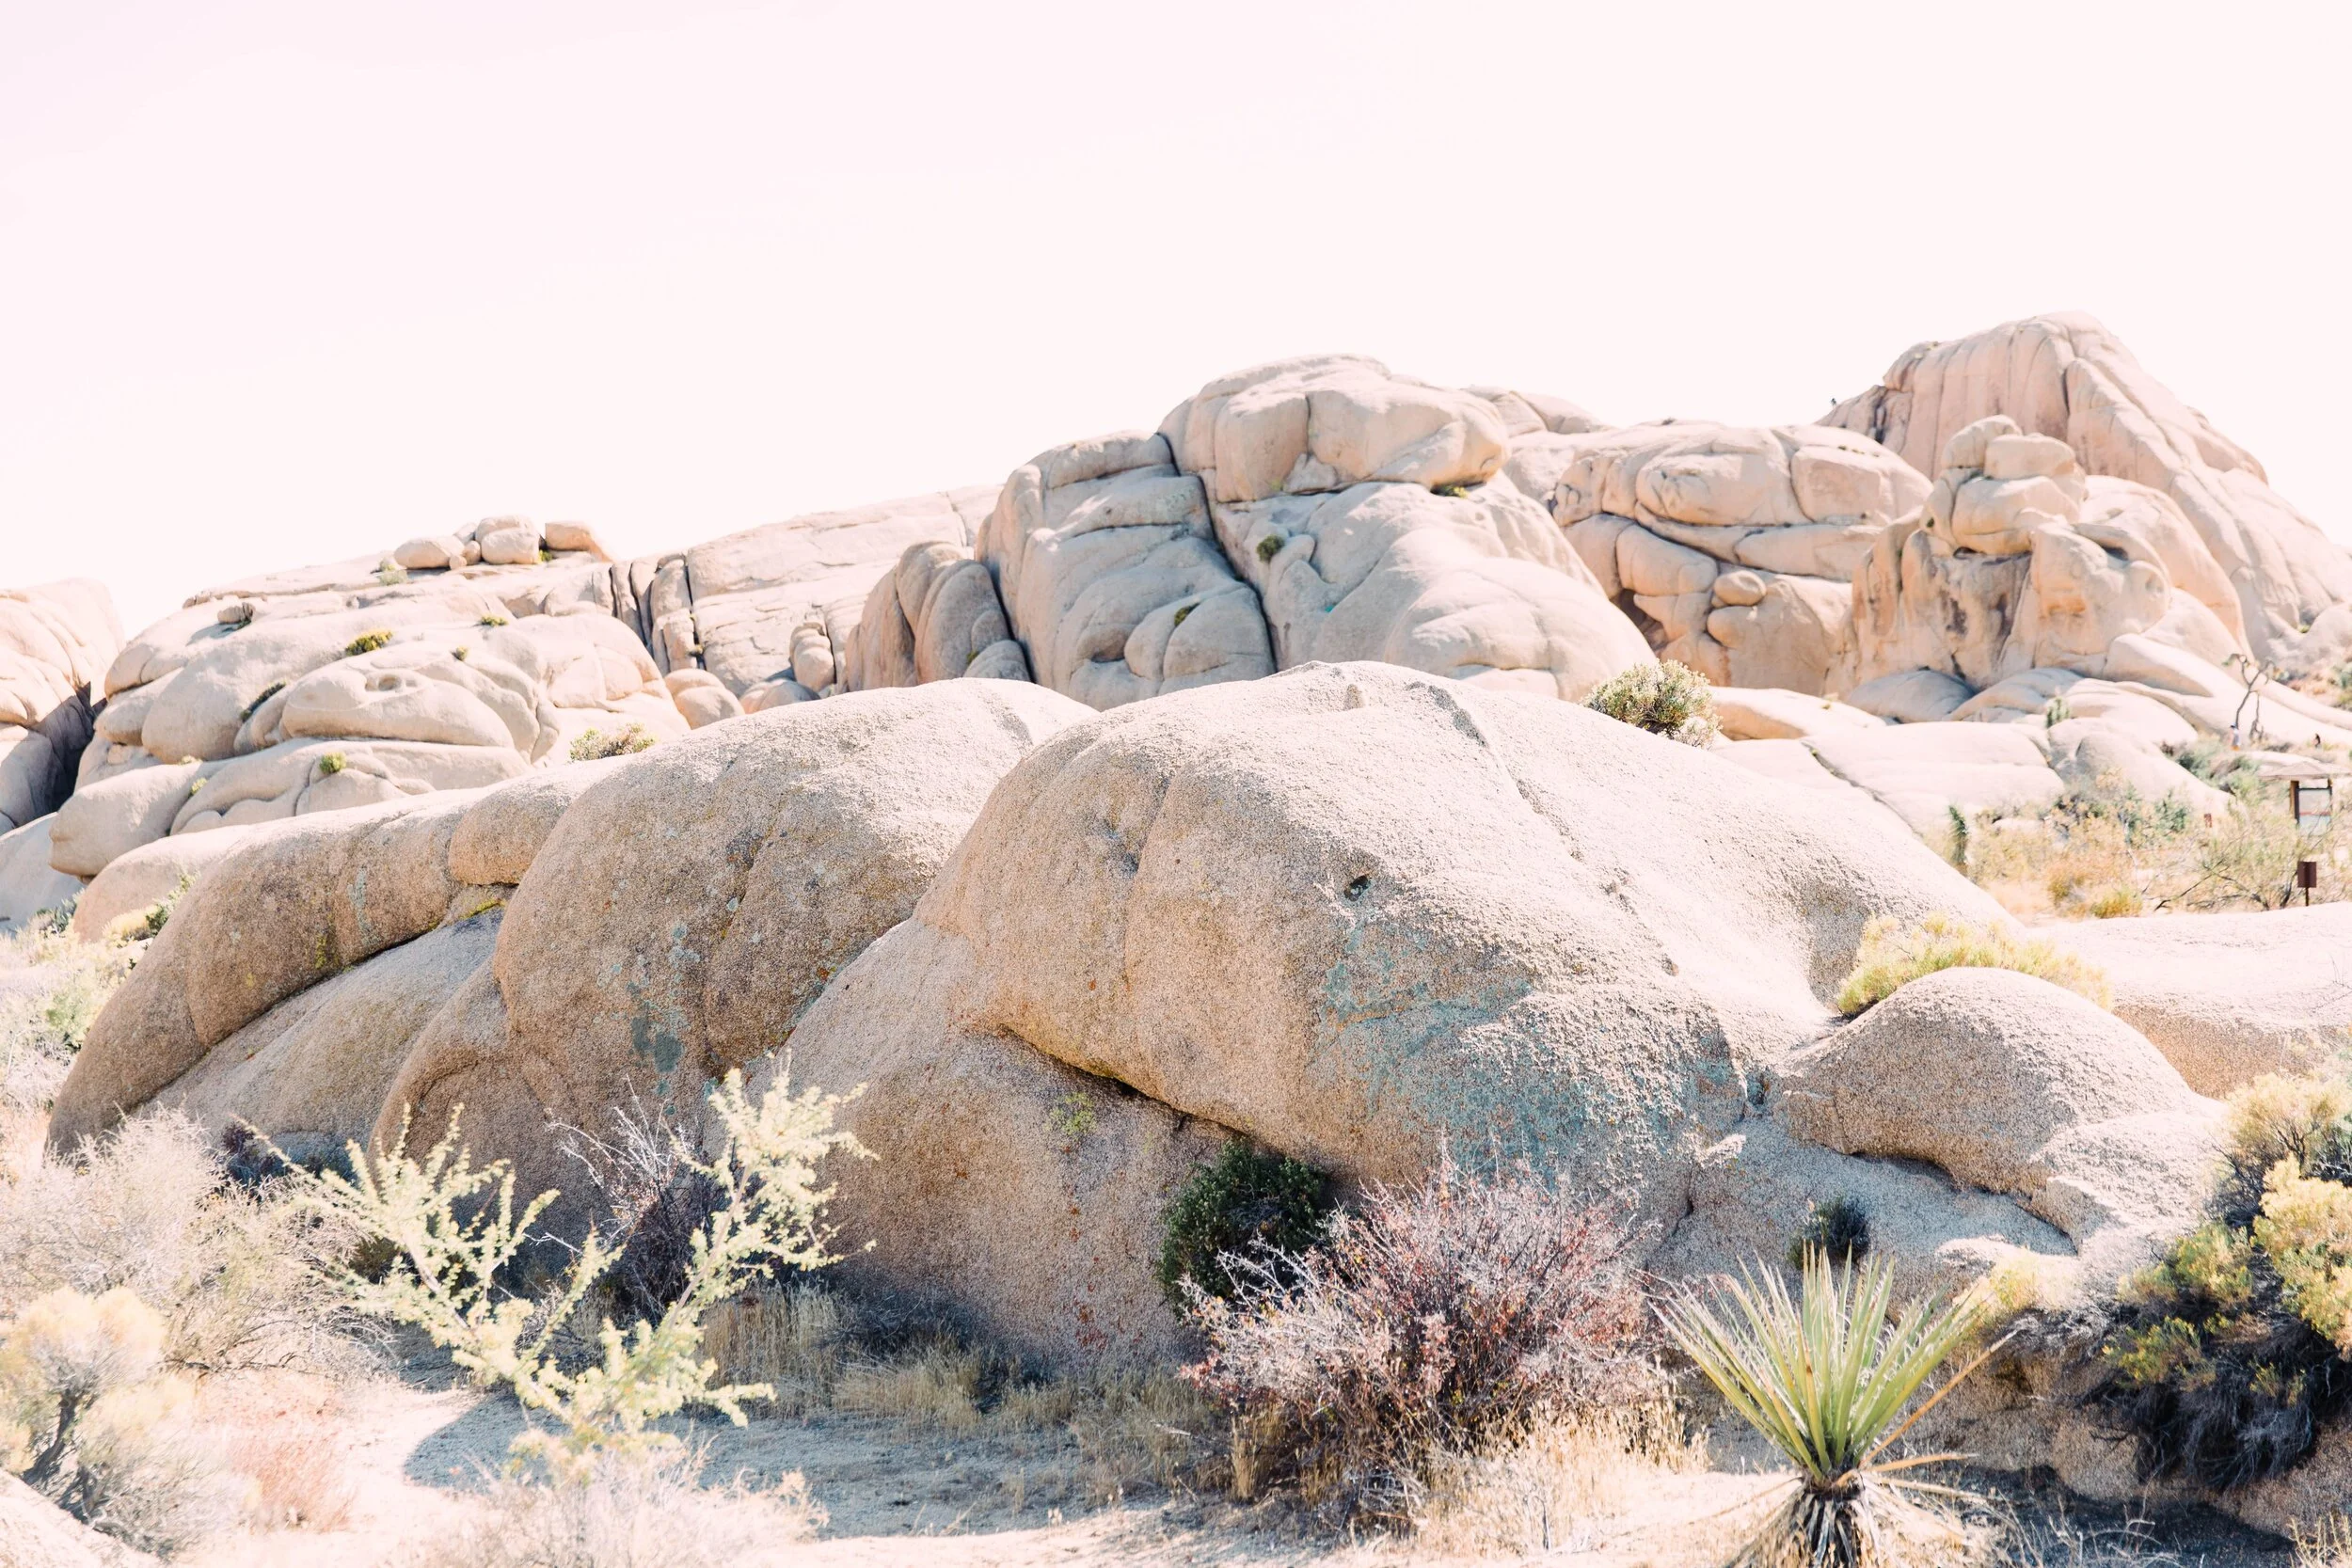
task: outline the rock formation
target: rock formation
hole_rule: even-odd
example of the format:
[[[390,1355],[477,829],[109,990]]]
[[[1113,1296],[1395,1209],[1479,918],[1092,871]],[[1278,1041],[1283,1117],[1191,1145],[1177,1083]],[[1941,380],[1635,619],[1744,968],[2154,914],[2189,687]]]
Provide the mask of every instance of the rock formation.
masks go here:
[[[1867,436],[1923,471],[1942,464],[1947,444],[1963,429],[1992,416],[2006,416],[2025,435],[2050,437],[2068,446],[2085,472],[2135,483],[2166,498],[2189,523],[2238,599],[2237,624],[2254,654],[2266,658],[2292,657],[2301,632],[2326,609],[2352,598],[2352,555],[2271,489],[2260,463],[2154,380],[2096,320],[2082,314],[2059,314],[2011,323],[1953,341],[1920,343],[1899,356],[1878,385],[1836,407],[1825,421]]]

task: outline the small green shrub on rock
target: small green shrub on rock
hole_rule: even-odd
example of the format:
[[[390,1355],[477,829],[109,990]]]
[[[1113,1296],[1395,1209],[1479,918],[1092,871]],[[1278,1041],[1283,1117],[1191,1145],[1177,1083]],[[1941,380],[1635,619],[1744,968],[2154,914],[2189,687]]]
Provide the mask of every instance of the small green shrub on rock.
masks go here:
[[[377,650],[389,645],[392,639],[392,633],[389,629],[378,628],[365,631],[345,645],[344,657],[355,657]]]
[[[2229,1164],[2210,1218],[2177,1243],[2160,1262],[2126,1282],[2104,1342],[2092,1400],[2117,1427],[2134,1438],[2143,1477],[2183,1476],[2217,1491],[2281,1474],[2308,1455],[2324,1425],[2352,1406],[2352,1081],[2264,1077],[2231,1097]]]
[[[625,726],[609,734],[592,727],[574,739],[569,749],[570,760],[577,762],[602,760],[644,752],[656,744],[659,737],[640,723],[632,721]]]
[[[1674,660],[1635,667],[1602,683],[1585,699],[1588,707],[1649,732],[1696,746],[1705,746],[1716,737],[1718,731],[1710,685],[1704,675]]]
[[[1211,1297],[1231,1301],[1240,1287],[1228,1260],[1267,1253],[1300,1254],[1321,1240],[1333,1208],[1327,1177],[1303,1162],[1271,1153],[1259,1153],[1244,1141],[1231,1142],[1216,1164],[1201,1168],[1179,1193],[1164,1215],[1164,1242],[1156,1274],[1172,1305],[1184,1310],[1191,1300],[1186,1283]]]
[[[2102,970],[2042,939],[2025,938],[1998,926],[1979,926],[1940,911],[1927,915],[1915,927],[1905,927],[1890,917],[1876,918],[1866,925],[1854,969],[1840,988],[1836,1004],[1838,1011],[1852,1016],[1882,1001],[1906,984],[1939,971],[1958,967],[2003,968],[2036,976],[2077,992],[2105,1008],[2112,1006],[2112,991]]]

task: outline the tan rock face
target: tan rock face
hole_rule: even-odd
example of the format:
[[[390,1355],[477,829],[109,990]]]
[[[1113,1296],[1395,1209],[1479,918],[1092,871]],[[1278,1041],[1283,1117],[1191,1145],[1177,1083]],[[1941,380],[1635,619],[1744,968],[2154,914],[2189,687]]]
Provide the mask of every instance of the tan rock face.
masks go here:
[[[1899,358],[1877,387],[1836,407],[1825,422],[1867,435],[1921,469],[1937,465],[1956,434],[1989,416],[2005,416],[2021,435],[2063,442],[2086,472],[2137,483],[2166,497],[2187,521],[2235,594],[2242,613],[2222,622],[2265,657],[2291,652],[2298,629],[2328,606],[2352,597],[2352,556],[2269,488],[2260,465],[2153,379],[2097,321],[2069,313],[2014,322],[1953,341],[1917,344]],[[2201,581],[2187,590],[2201,598],[2210,586]]]
[[[561,594],[610,580],[608,567],[536,566],[529,568],[446,570],[432,578],[344,590],[298,582],[292,593],[270,594],[270,578],[238,586],[232,598],[208,598],[144,631],[114,659],[98,740],[82,758],[79,786],[60,816],[52,852],[58,869],[93,877],[117,857],[157,837],[368,804],[429,791],[483,785],[564,760],[579,735],[636,724],[658,739],[683,736],[690,724],[637,636],[597,603]],[[212,606],[233,602],[243,613],[224,621]]]
[[[2030,670],[2069,670],[2094,675],[2108,673],[2110,650],[2123,638],[2141,633],[2216,662],[2238,651],[2233,636],[2202,601],[2173,587],[2167,553],[2210,594],[2220,571],[2152,493],[2103,490],[2097,520],[2084,522],[2090,483],[2062,441],[2020,432],[2014,420],[1996,414],[1963,427],[1947,443],[1944,467],[1918,516],[1889,527],[1873,546],[1855,586],[1851,677],[1856,685],[1921,670],[1954,675],[1974,688],[1985,688]]]
[[[1679,1211],[1691,1150],[1738,1118],[1751,1068],[1796,1047],[1826,1024],[1824,996],[1850,965],[1862,923],[1878,911],[1957,906],[1990,911],[1982,896],[1890,822],[1763,779],[1559,701],[1487,691],[1391,666],[1352,663],[1206,689],[1120,709],[1053,739],[1018,765],[992,797],[914,918],[860,958],[811,1009],[792,1037],[797,1069],[847,1088],[871,1072],[961,1084],[967,1073],[1017,1084],[1022,1109],[992,1122],[974,1120],[954,1093],[896,1098],[858,1110],[859,1124],[901,1148],[952,1147],[1001,1169],[1057,1169],[1040,1109],[1071,1090],[1038,1056],[1359,1179],[1411,1180],[1425,1169],[1439,1139],[1496,1141],[1579,1179],[1636,1194],[1661,1214]],[[979,1309],[1018,1317],[1022,1302],[1051,1302],[1059,1355],[1082,1358],[1072,1282],[1141,1267],[1089,1228],[1046,1230],[1022,1247],[964,1245],[959,1235],[1003,1235],[990,1206],[1009,1200],[993,1185],[914,1176],[922,1183],[923,1234],[899,1243],[874,1264],[900,1282],[936,1278]],[[1106,1218],[1161,1190],[1170,1136],[1151,1119],[1112,1122],[1105,1142],[1134,1140],[1136,1190],[1097,1194]],[[1149,1287],[1097,1299],[1092,1323],[1116,1343],[1153,1343],[1166,1327],[1156,1305],[1108,1317],[1108,1299],[1149,1304]]]
[[[2191,1091],[2153,1045],[2124,1022],[2049,982],[1998,969],[1952,969],[1910,983],[1822,1043],[1789,1059],[1777,1077],[1774,1101],[1791,1131],[1840,1152],[1927,1160],[1967,1186],[2016,1196],[2021,1205],[2068,1233],[2089,1267],[2109,1281],[2152,1259],[2159,1244],[2187,1228],[2202,1207],[2219,1148],[2221,1107]]]
[[[446,1065],[419,1060],[405,1069],[379,1132],[391,1132],[405,1100],[428,1107],[462,1101],[498,1124],[540,1129],[517,1152],[545,1164],[547,1117],[588,1127],[634,1093],[694,1108],[709,1077],[787,1044],[810,1000],[866,944],[908,912],[999,777],[1030,747],[1088,711],[1028,683],[949,682],[758,713],[623,761],[562,810],[511,897],[493,962],[509,1039],[488,1067],[470,1026]],[[453,840],[453,862],[482,877],[513,870],[466,839]]]
[[[1918,506],[1928,488],[1919,475],[1887,451],[1845,431],[1815,426],[1738,429],[1703,422],[1672,421],[1566,437],[1550,506],[1555,517],[1610,594],[1629,596],[1658,656],[1688,664],[1719,684],[1821,693],[1835,685],[1851,660],[1852,631],[1849,580],[1887,524]]]
[[[1130,434],[1057,448],[1013,472],[981,532],[977,557],[998,584],[1010,631],[1026,647],[1028,670],[1040,683],[1099,709],[1206,683],[1260,678],[1275,667],[1258,604],[1217,547],[1200,480],[1178,471],[1163,436]]]
[[[1183,471],[1200,476],[1211,502],[1248,502],[1281,494],[1336,491],[1365,482],[1402,483],[1427,488],[1475,484],[1492,477],[1505,459],[1510,433],[1497,405],[1474,392],[1437,388],[1396,376],[1377,362],[1348,355],[1278,361],[1213,381],[1169,414],[1160,426]]]

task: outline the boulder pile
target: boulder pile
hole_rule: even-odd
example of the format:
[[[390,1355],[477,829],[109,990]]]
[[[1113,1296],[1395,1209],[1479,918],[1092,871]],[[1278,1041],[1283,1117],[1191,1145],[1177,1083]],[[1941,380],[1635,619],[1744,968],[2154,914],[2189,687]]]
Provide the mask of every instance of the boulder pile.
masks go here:
[[[2333,966],[2336,912],[2123,921],[2058,938],[2110,970],[2113,1012],[2026,974],[1969,969],[1921,978],[1854,1019],[1832,1011],[1869,922],[2008,918],[1941,854],[1950,821],[2042,816],[2063,800],[2122,788],[2218,821],[2239,808],[2174,758],[2213,739],[2352,746],[2343,709],[2258,676],[2352,649],[2352,558],[2269,491],[2256,464],[2156,386],[2094,323],[2059,316],[1918,349],[1822,422],[1744,429],[1680,420],[1611,428],[1558,398],[1422,384],[1353,356],[1291,359],[1213,380],[1153,427],[1066,443],[980,486],[791,520],[638,561],[614,562],[585,527],[501,516],[352,561],[218,586],[121,644],[101,590],[72,583],[0,596],[0,919],[65,906],[86,937],[177,895],[165,927],[94,1024],[54,1107],[61,1147],[152,1105],[308,1149],[437,1134],[459,1104],[476,1155],[514,1160],[527,1187],[572,1187],[563,1132],[652,1116],[691,1130],[712,1078],[739,1067],[850,1093],[849,1127],[880,1159],[838,1173],[851,1286],[931,1300],[1041,1366],[1129,1368],[1165,1363],[1186,1343],[1152,1268],[1168,1198],[1234,1139],[1313,1162],[1346,1188],[1418,1179],[1448,1147],[1529,1161],[1629,1217],[1651,1267],[1682,1276],[1777,1254],[1823,1194],[1851,1196],[1910,1290],[2010,1270],[2058,1307],[2105,1292],[2196,1222],[2228,1092],[2264,1073],[2325,1064],[2346,1019],[2338,978],[2277,979],[2273,956]],[[1677,745],[1581,705],[1602,682],[1665,658],[1715,682],[1722,741]],[[1988,1452],[2031,1427],[2038,1408],[2004,1394],[1980,1415]],[[575,1191],[560,1223],[597,1217]]]

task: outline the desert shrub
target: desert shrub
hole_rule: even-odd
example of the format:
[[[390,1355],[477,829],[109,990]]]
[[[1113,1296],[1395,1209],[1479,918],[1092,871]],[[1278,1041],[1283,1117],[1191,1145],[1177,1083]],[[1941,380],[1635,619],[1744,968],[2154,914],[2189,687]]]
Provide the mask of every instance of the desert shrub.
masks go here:
[[[596,1291],[622,1324],[654,1319],[684,1291],[696,1238],[726,1197],[722,1188],[687,1158],[686,1130],[666,1104],[648,1105],[633,1093],[629,1105],[611,1107],[608,1135],[568,1126],[559,1128],[559,1147],[581,1166],[605,1209],[610,1263]]]
[[[2103,1342],[2090,1399],[2111,1422],[2133,1438],[2144,1477],[2185,1476],[2205,1486],[2223,1490],[2282,1473],[2308,1455],[2322,1426],[2352,1404],[2352,1083],[2338,1078],[2298,1080],[2266,1076],[2232,1095],[2227,1165],[2209,1219],[2177,1242],[2158,1263],[2125,1282]]]
[[[1654,734],[1698,746],[1707,745],[1718,733],[1710,685],[1704,675],[1671,659],[1659,663],[1635,666],[1602,683],[1585,699],[1588,707]]]
[[[737,1482],[712,1489],[697,1486],[698,1457],[685,1456],[657,1461],[603,1460],[576,1484],[554,1486],[511,1476],[494,1479],[453,1527],[391,1558],[397,1568],[733,1568],[738,1563],[771,1560],[777,1546],[811,1537],[826,1518],[796,1471],[766,1490]]]
[[[1524,1170],[1470,1176],[1446,1155],[1424,1185],[1400,1191],[1373,1185],[1357,1210],[1335,1212],[1320,1244],[1279,1260],[1235,1259],[1239,1287],[1230,1302],[1196,1291],[1192,1312],[1208,1350],[1184,1375],[1229,1412],[1233,1422],[1235,1489],[1246,1496],[1270,1481],[1296,1481],[1310,1503],[1340,1516],[1412,1517],[1436,1468],[1525,1433],[1536,1419],[1654,1392],[1646,1317],[1622,1226]]]
[[[388,558],[380,563],[374,575],[380,585],[392,586],[405,582],[408,578],[407,570]]]
[[[193,876],[183,873],[172,888],[153,903],[141,910],[131,911],[110,922],[103,935],[106,942],[118,944],[151,941],[162,933],[178,903],[193,884]]]
[[[389,644],[393,636],[390,630],[384,628],[374,628],[363,632],[347,643],[343,651],[345,657],[354,657],[378,650]]]
[[[2071,705],[2063,695],[2052,697],[2045,705],[2043,715],[2045,729],[2072,720],[2074,716]]]
[[[347,759],[344,753],[339,751],[326,752],[318,759],[317,768],[322,776],[330,776],[338,774],[347,767]]]
[[[1333,1207],[1327,1176],[1301,1161],[1253,1149],[1246,1141],[1230,1142],[1215,1164],[1198,1169],[1165,1212],[1157,1275],[1172,1305],[1183,1310],[1188,1304],[1187,1285],[1218,1299],[1232,1300],[1242,1287],[1231,1265],[1234,1257],[1263,1260],[1304,1252],[1320,1240]]]
[[[510,624],[507,617],[493,612],[484,614],[479,618],[478,625],[491,628],[501,627]]]
[[[0,995],[0,1109],[23,1113],[44,1101],[112,993],[128,975],[137,955],[118,944],[83,942],[67,935],[65,915],[37,923],[0,941],[0,956],[24,965],[32,982]]]
[[[1825,1201],[1813,1202],[1806,1219],[1790,1241],[1787,1257],[1791,1267],[1802,1270],[1809,1255],[1819,1252],[1839,1266],[1850,1266],[1867,1255],[1871,1241],[1867,1212],[1858,1200],[1840,1194]]]
[[[1836,1005],[1840,1012],[1854,1015],[1885,999],[1905,984],[1939,971],[1958,967],[2005,968],[2042,978],[2080,993],[2103,1007],[2111,1006],[2111,990],[2102,970],[2042,939],[2023,937],[2000,927],[1977,925],[1941,911],[1925,916],[1916,926],[1905,927],[1891,917],[1876,917],[1866,926],[1854,968],[1838,990]]]
[[[1254,550],[1257,560],[1263,564],[1270,564],[1276,555],[1279,553],[1284,542],[1282,536],[1269,532],[1258,541]]]
[[[569,750],[570,760],[577,762],[600,760],[641,752],[655,745],[659,737],[641,723],[633,721],[609,734],[593,727],[573,739]]]
[[[132,1291],[119,1287],[93,1297],[64,1287],[26,1303],[0,1335],[0,1457],[26,1481],[87,1524],[143,1550],[168,1551],[218,1530],[234,1520],[239,1490],[187,1419],[193,1390],[184,1379],[164,1372],[165,1321]]]
[[[1980,1288],[1947,1303],[1913,1302],[1894,1309],[1892,1267],[1881,1261],[1840,1270],[1818,1251],[1807,1257],[1797,1299],[1775,1271],[1761,1268],[1722,1284],[1714,1301],[1697,1289],[1686,1290],[1660,1309],[1672,1338],[1728,1404],[1796,1468],[1789,1496],[1766,1520],[1739,1560],[1840,1568],[1899,1560],[1962,1555],[1968,1544],[1962,1528],[1921,1504],[1944,1490],[1909,1480],[1910,1461],[1882,1462],[1881,1456],[1934,1403],[1993,1353],[1988,1350],[1904,1418],[1937,1369],[1981,1326],[1987,1307]]]
[[[2298,828],[2282,799],[2246,798],[2228,819],[2199,838],[2191,865],[2194,876],[2170,900],[2186,908],[2199,908],[2248,904],[2259,909],[2280,909],[2299,896],[2295,884],[2297,863],[2306,857],[2319,861],[2323,885],[2314,896],[2324,902],[2344,896],[2335,858],[2337,830],[2331,825],[2324,833],[2307,834]]]
[[[2254,760],[2243,752],[2231,747],[2224,738],[2215,736],[2204,736],[2185,746],[2168,745],[2162,749],[2186,770],[2214,786],[2243,796],[2257,791],[2261,783]]]
[[[222,1156],[193,1122],[175,1113],[135,1117],[63,1159],[35,1147],[22,1156],[15,1180],[0,1184],[0,1312],[14,1311],[38,1295],[62,1288],[92,1295],[125,1288],[159,1311],[165,1323],[165,1359],[173,1368],[208,1372],[259,1365],[290,1365],[324,1370],[346,1369],[364,1359],[364,1349],[350,1338],[338,1296],[319,1278],[318,1266],[349,1247],[349,1235],[321,1224],[276,1187],[254,1192],[225,1180]]]
[[[755,1106],[745,1097],[740,1071],[733,1069],[707,1096],[721,1146],[707,1163],[679,1145],[679,1163],[716,1184],[723,1197],[696,1233],[683,1289],[653,1318],[620,1328],[607,1316],[598,1334],[602,1361],[575,1370],[556,1354],[555,1338],[607,1273],[615,1254],[592,1231],[549,1297],[533,1301],[501,1283],[535,1240],[533,1225],[556,1195],[545,1192],[516,1212],[513,1170],[501,1161],[476,1170],[459,1141],[456,1113],[443,1139],[420,1162],[406,1153],[406,1126],[391,1150],[371,1158],[353,1150],[354,1178],[327,1172],[292,1177],[318,1211],[393,1243],[399,1256],[379,1280],[342,1267],[336,1278],[357,1310],[421,1329],[477,1378],[511,1388],[531,1422],[512,1444],[516,1459],[542,1461],[560,1481],[585,1485],[607,1461],[657,1458],[676,1448],[676,1438],[649,1425],[691,1403],[742,1423],[741,1401],[772,1393],[765,1385],[714,1386],[715,1363],[702,1356],[705,1315],[772,1268],[815,1269],[834,1261],[822,1212],[833,1189],[818,1185],[815,1167],[832,1150],[863,1151],[833,1120],[843,1099],[808,1090],[793,1096],[781,1080]]]

